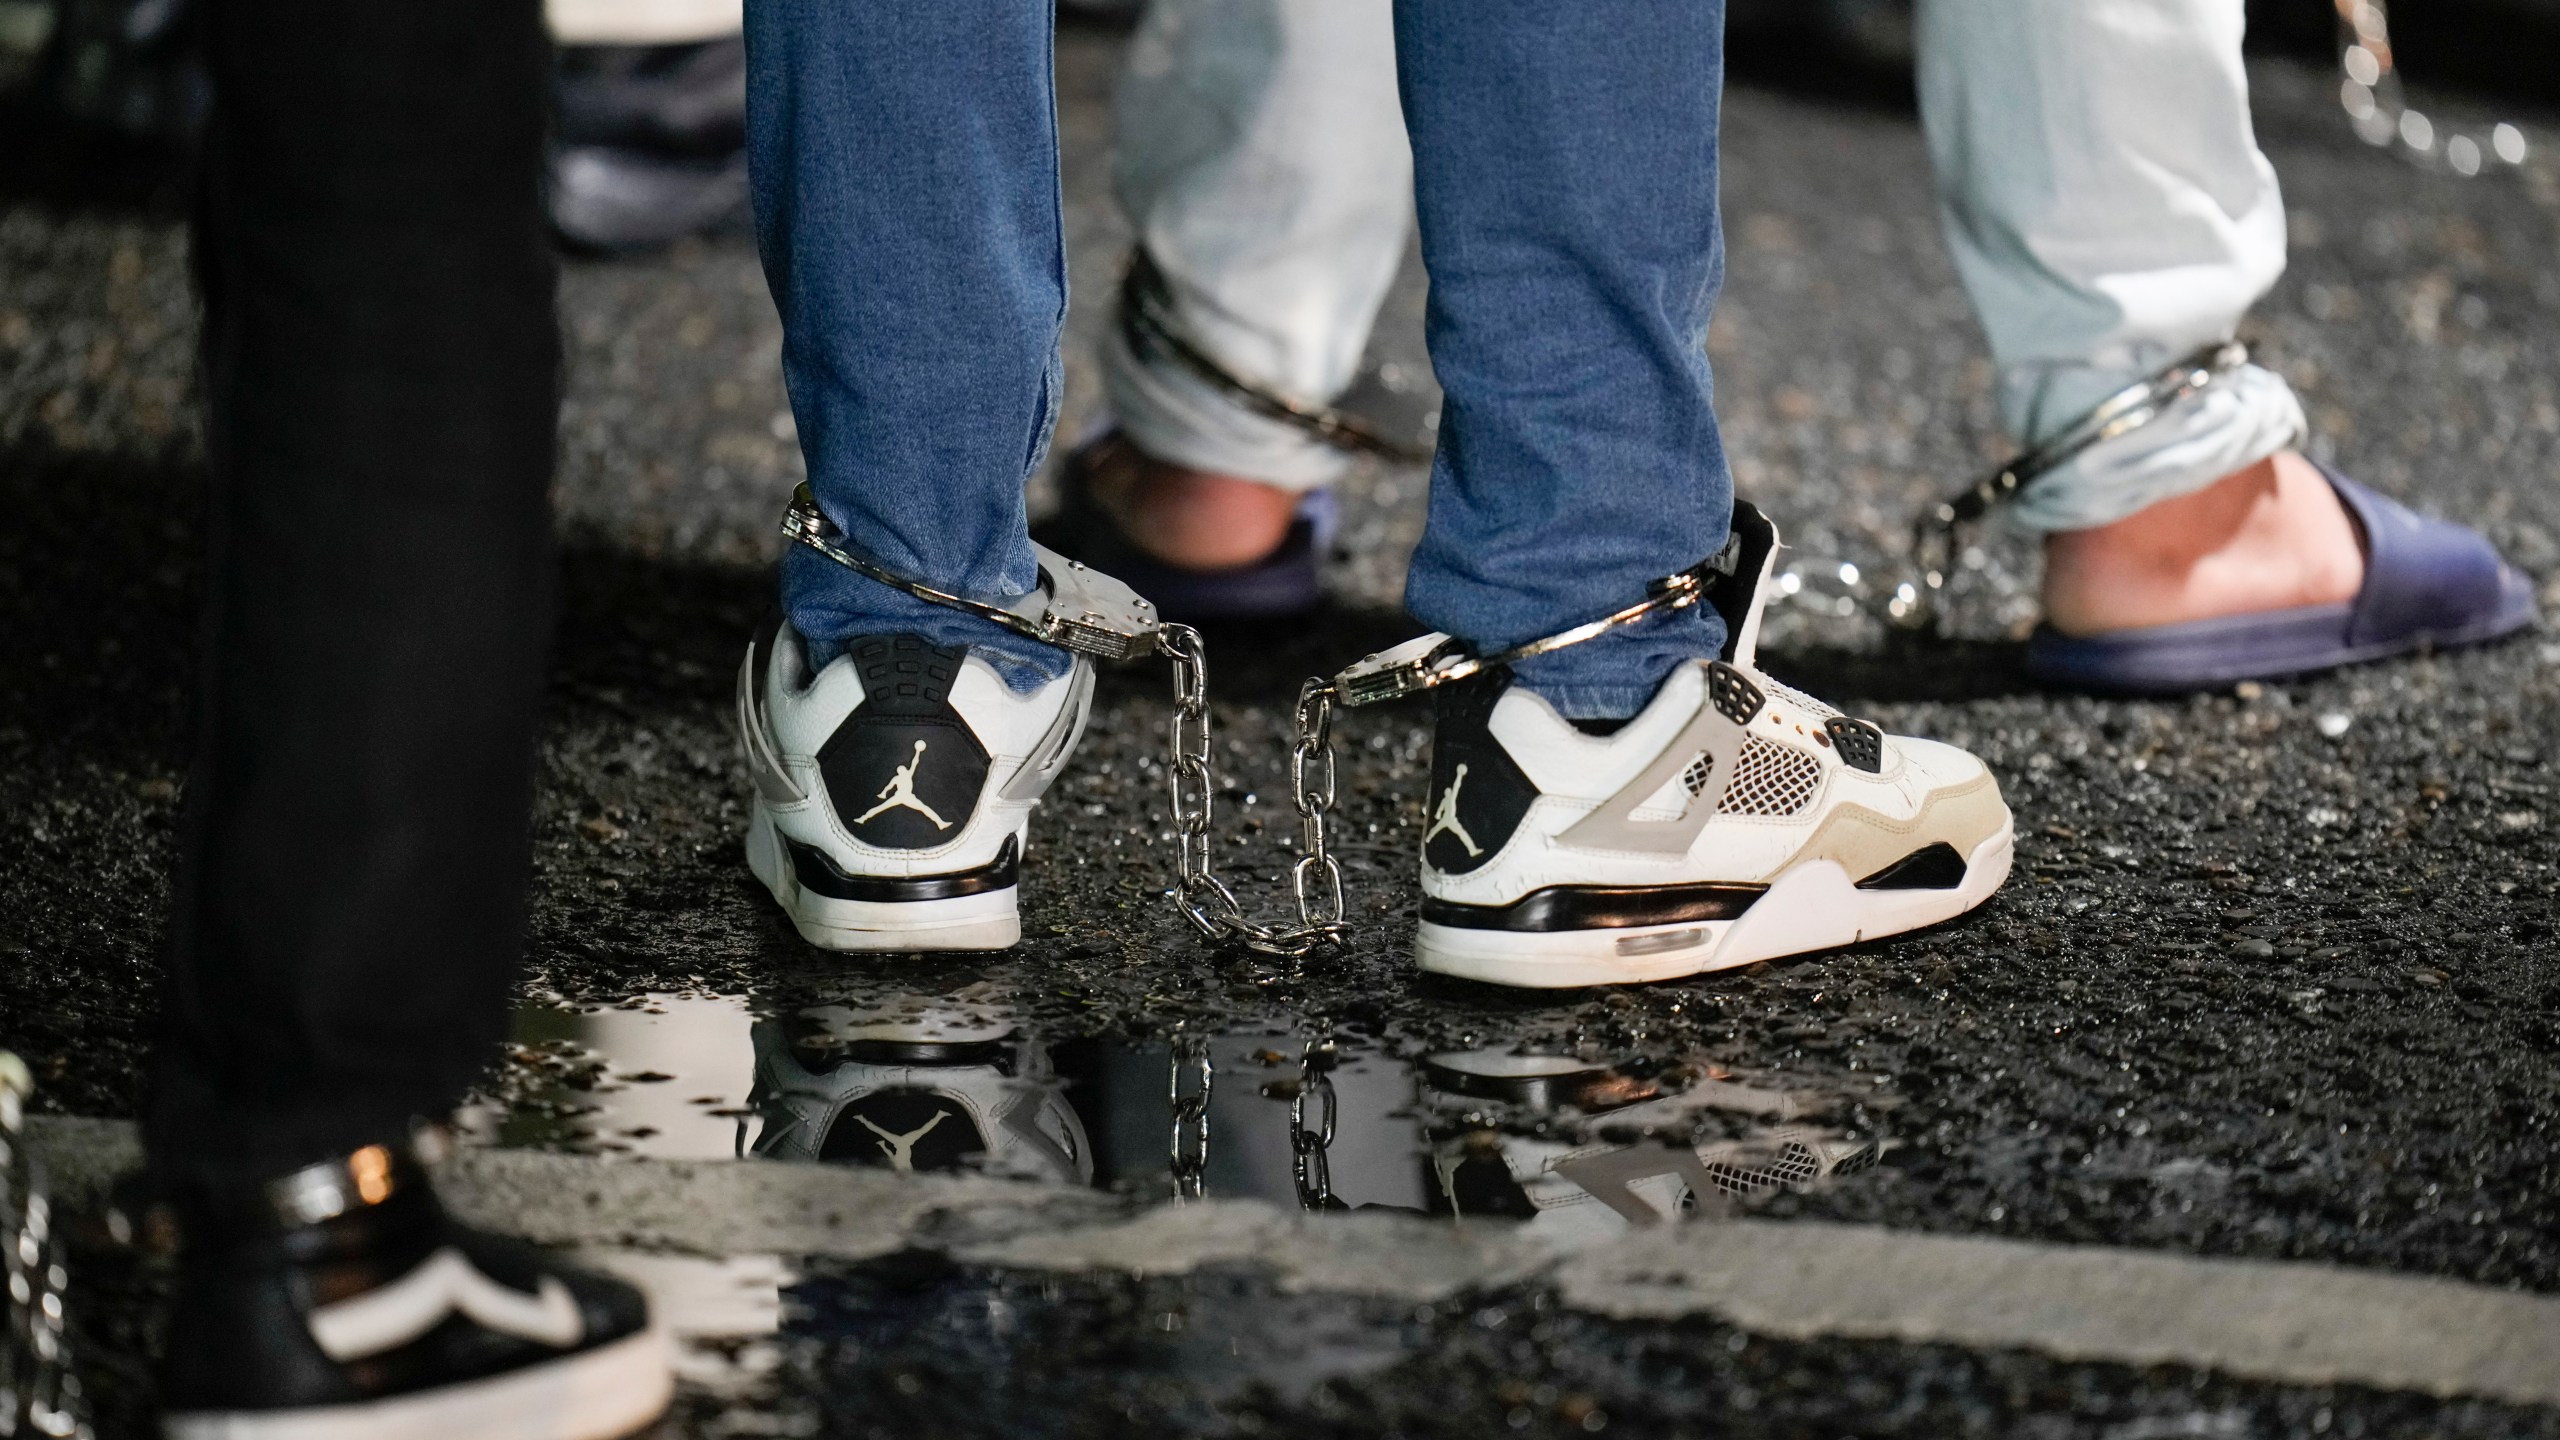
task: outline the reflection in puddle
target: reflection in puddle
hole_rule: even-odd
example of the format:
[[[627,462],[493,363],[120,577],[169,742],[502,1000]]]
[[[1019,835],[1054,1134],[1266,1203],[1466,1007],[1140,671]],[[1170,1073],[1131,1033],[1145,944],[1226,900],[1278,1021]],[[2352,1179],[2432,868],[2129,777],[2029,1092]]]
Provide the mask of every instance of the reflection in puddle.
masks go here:
[[[762,1017],[740,998],[643,996],[610,1008],[525,1007],[497,1083],[463,1116],[464,1131],[488,1143],[692,1159],[753,1157],[924,1172],[965,1172],[1146,1195],[1260,1198],[1313,1211],[1370,1208],[1517,1221],[1563,1236],[1604,1234],[1817,1184],[1877,1159],[1884,1142],[1828,1123],[1829,1096],[1746,1084],[1710,1065],[1618,1062],[1492,1050],[1435,1053],[1411,1060],[1302,1035],[1254,1031],[1154,1040],[1045,1039],[1021,1029],[1007,1008],[963,988],[949,996],[896,995],[867,1004],[822,1004]]]
[[[919,1172],[964,1172],[1157,1198],[1256,1198],[1311,1211],[1383,1209],[1502,1222],[1564,1247],[1812,1186],[1876,1160],[1886,1143],[1841,1124],[1834,1096],[1754,1085],[1711,1066],[1469,1049],[1404,1058],[1318,1036],[1258,1030],[1139,1041],[1039,1036],[976,987],[761,1013],[741,998],[649,995],[609,1007],[527,1006],[495,1079],[458,1120],[481,1143],[684,1159],[760,1158]],[[810,1434],[829,1428],[785,1369],[846,1363],[923,1324],[940,1347],[1008,1354],[1033,1340],[1016,1311],[1023,1277],[960,1274],[900,1278],[892,1261],[853,1264],[756,1254],[718,1259],[600,1250],[591,1257],[647,1287],[680,1331],[690,1392],[718,1410],[721,1424],[752,1417],[760,1434]],[[1274,1326],[1269,1297],[1232,1309],[1246,1329],[1219,1329],[1208,1306],[1192,1334],[1170,1310],[1158,1358],[1204,1396],[1252,1385],[1285,1392],[1392,1363],[1402,1350],[1320,1296],[1288,1301],[1304,1310]]]
[[[727,998],[648,995],[611,1007],[576,1009],[531,1004],[517,1010],[513,1039],[491,1089],[457,1118],[463,1133],[505,1146],[633,1153],[680,1159],[728,1158],[738,1153],[741,1124],[751,1120],[746,1083],[753,1017],[741,1001]]]

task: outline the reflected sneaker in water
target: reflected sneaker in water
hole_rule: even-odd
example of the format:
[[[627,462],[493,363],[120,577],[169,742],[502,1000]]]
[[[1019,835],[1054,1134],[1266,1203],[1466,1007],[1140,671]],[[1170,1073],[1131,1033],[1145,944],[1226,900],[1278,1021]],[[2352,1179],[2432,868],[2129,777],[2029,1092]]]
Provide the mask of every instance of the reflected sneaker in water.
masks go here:
[[[1015,692],[983,659],[909,635],[861,637],[812,674],[801,637],[777,617],[752,642],[739,674],[737,725],[756,792],[747,840],[748,863],[810,943],[838,951],[995,950],[1018,941],[1017,885],[1031,811],[1079,740],[1092,695],[1092,668],[1079,657],[1068,674],[1029,695]]]
[[[1045,1045],[1020,1037],[1009,1019],[920,998],[905,1013],[865,1012],[840,1005],[812,1007],[754,1026],[755,1076],[749,1102],[760,1123],[750,1150],[757,1156],[920,1173],[965,1172],[1081,1187],[1093,1183],[1096,1163],[1084,1127],[1048,1066]]]
[[[1561,987],[1662,980],[1873,939],[1945,921],[1978,905],[1998,888],[2011,868],[2012,822],[1996,783],[1979,759],[1948,745],[1886,734],[1764,676],[1753,657],[1777,533],[1750,505],[1736,504],[1740,564],[1712,595],[1730,634],[1724,656],[1677,669],[1643,711],[1607,735],[1588,733],[1498,670],[1441,690],[1423,856],[1423,897],[1416,956],[1423,970],[1517,987]]]
[[[167,1336],[161,1391],[163,1435],[174,1440],[611,1440],[645,1427],[665,1409],[673,1389],[673,1347],[638,1291],[622,1282],[567,1266],[534,1248],[470,1230],[447,1217],[417,1163],[401,1149],[369,1147],[261,1187],[182,1203],[186,1246]]]
[[[1462,1218],[1492,1216],[1522,1220],[1531,1232],[1556,1240],[1589,1240],[1681,1219],[1703,1207],[1719,1210],[1784,1189],[1805,1190],[1877,1161],[1881,1145],[1791,1121],[1799,1103],[1796,1096],[1715,1079],[1696,1079],[1668,1091],[1580,1058],[1499,1050],[1436,1053],[1422,1061],[1420,1101],[1431,1126],[1431,1174],[1439,1208]],[[1749,1118],[1744,1135],[1699,1141],[1690,1137],[1708,1110]],[[1498,1126],[1480,1108],[1486,1097],[1505,1103],[1514,1114]],[[1624,1133],[1642,1137],[1632,1141],[1601,1138]]]

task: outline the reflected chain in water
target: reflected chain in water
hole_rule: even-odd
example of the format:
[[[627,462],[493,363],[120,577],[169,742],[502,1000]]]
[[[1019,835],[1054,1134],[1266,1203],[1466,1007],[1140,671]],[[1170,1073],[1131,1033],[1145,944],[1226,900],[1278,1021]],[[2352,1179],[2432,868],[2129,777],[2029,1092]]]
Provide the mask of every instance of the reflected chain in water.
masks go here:
[[[32,1088],[28,1070],[15,1055],[0,1050],[0,1282],[7,1294],[0,1308],[6,1327],[0,1334],[0,1437],[35,1436],[53,1440],[91,1440],[85,1402],[73,1366],[64,1306],[68,1282],[50,1207],[24,1138],[25,1102]]]
[[[2358,136],[2377,147],[2388,147],[2418,163],[2468,177],[2494,167],[2519,167],[2529,154],[2526,136],[2518,126],[2502,121],[2480,135],[2450,132],[2406,104],[2384,0],[2333,0],[2338,20],[2341,74],[2339,99]]]
[[[1201,1199],[1210,1152],[1210,1109],[1214,1080],[1214,1067],[1206,1035],[1178,1031],[1172,1041],[1168,1077],[1168,1097],[1172,1108],[1169,1163],[1175,1201]]]
[[[1300,1074],[1291,1106],[1291,1142],[1295,1191],[1302,1209],[1311,1212],[1347,1209],[1333,1192],[1329,1154],[1336,1132],[1338,1100],[1330,1073],[1338,1058],[1338,1049],[1329,1037],[1309,1041],[1302,1052]]]

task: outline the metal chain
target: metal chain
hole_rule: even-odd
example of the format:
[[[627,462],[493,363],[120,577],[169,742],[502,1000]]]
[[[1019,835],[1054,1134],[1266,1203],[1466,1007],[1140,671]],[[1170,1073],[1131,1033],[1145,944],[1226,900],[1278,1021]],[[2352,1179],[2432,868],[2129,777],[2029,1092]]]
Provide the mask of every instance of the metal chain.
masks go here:
[[[856,551],[803,483],[784,514],[783,534],[856,572],[930,603],[970,613],[1010,631],[1093,658],[1124,661],[1155,653],[1172,660],[1174,711],[1169,737],[1168,789],[1177,860],[1173,901],[1197,931],[1212,942],[1235,941],[1262,953],[1295,959],[1344,938],[1346,907],[1342,872],[1327,846],[1327,816],[1336,799],[1336,767],[1330,732],[1335,707],[1379,703],[1468,678],[1497,666],[1559,650],[1651,616],[1701,603],[1716,580],[1734,574],[1740,551],[1739,535],[1695,566],[1649,582],[1644,597],[1611,614],[1494,653],[1478,655],[1449,636],[1435,633],[1363,658],[1330,678],[1307,679],[1297,699],[1290,764],[1291,800],[1300,820],[1300,854],[1290,870],[1297,921],[1269,925],[1248,918],[1231,889],[1216,874],[1212,828],[1215,783],[1205,644],[1196,629],[1160,621],[1153,606],[1121,582],[1034,544],[1040,586],[1021,596],[985,600],[943,590]]]
[[[2384,0],[2333,0],[2338,19],[2341,77],[2338,100],[2360,138],[2378,147],[2389,147],[2419,163],[2469,177],[2496,166],[2517,167],[2524,163],[2529,150],[2524,132],[2513,123],[2497,122],[2483,138],[2457,133],[2440,137],[2435,123],[2405,102]]]
[[[1210,1149],[1210,1107],[1215,1071],[1206,1036],[1180,1031],[1173,1039],[1168,1075],[1168,1095],[1172,1112],[1169,1164],[1175,1201],[1196,1200],[1203,1194]]]
[[[37,1436],[52,1440],[90,1440],[92,1433],[80,1384],[73,1370],[64,1308],[68,1279],[52,1224],[52,1214],[24,1140],[24,1103],[32,1086],[25,1067],[15,1056],[0,1050],[0,1286],[5,1286],[5,1330],[0,1330],[0,1437]]]
[[[1291,1140],[1294,1185],[1299,1203],[1306,1211],[1328,1211],[1348,1208],[1334,1193],[1329,1170],[1329,1150],[1335,1136],[1339,1102],[1330,1074],[1339,1054],[1331,1038],[1310,1039],[1302,1052],[1299,1082],[1291,1104]],[[1310,1125],[1310,1101],[1314,1101],[1315,1121]]]
[[[1432,451],[1390,439],[1366,421],[1338,409],[1285,396],[1234,374],[1181,332],[1174,315],[1174,301],[1170,286],[1153,258],[1142,247],[1134,251],[1120,291],[1119,324],[1124,341],[1136,355],[1168,358],[1245,408],[1292,427],[1342,451],[1374,454],[1399,463],[1419,464],[1431,461]]]
[[[1886,622],[1889,632],[1943,637],[1947,632],[1946,602],[1959,571],[1980,566],[1980,554],[1964,545],[1967,529],[2000,506],[2011,503],[2043,477],[2097,445],[2158,420],[2189,399],[2227,380],[2249,362],[2248,346],[2235,340],[2212,342],[2106,397],[2041,443],[2024,450],[1946,500],[1929,506],[1913,524],[1910,558],[1901,577],[1871,586],[1860,567],[1844,560],[1803,559],[1776,574],[1772,600],[1845,618],[1863,613]]]
[[[1174,716],[1170,729],[1169,797],[1177,852],[1176,904],[1197,931],[1214,942],[1235,941],[1261,953],[1294,958],[1342,940],[1346,899],[1339,864],[1327,851],[1326,818],[1335,798],[1335,767],[1330,735],[1335,690],[1331,682],[1311,677],[1301,688],[1295,714],[1295,736],[1290,758],[1292,800],[1300,820],[1302,852],[1290,871],[1298,916],[1296,924],[1263,924],[1247,917],[1232,890],[1216,875],[1214,866],[1212,736],[1208,703],[1205,643],[1192,627],[1167,624],[1158,633],[1158,648],[1173,661]]]
[[[2181,359],[2163,371],[2104,400],[2054,441],[2024,452],[1953,500],[1933,507],[1914,527],[1915,569],[1891,585],[1873,589],[1858,565],[1844,560],[1803,560],[1779,573],[1776,599],[1841,618],[1870,612],[1898,630],[1944,634],[1942,599],[1955,570],[1972,564],[1961,544],[1962,529],[1999,501],[2009,499],[2036,475],[2096,443],[2156,418],[2168,408],[2245,363],[2248,353],[2236,342],[2219,342]],[[2523,165],[2531,152],[2525,132],[2513,123],[2497,122],[2481,137],[2447,132],[2405,101],[2385,0],[2332,0],[2338,19],[2340,69],[2339,101],[2361,138],[2378,147],[2390,147],[2419,164],[2467,176]]]

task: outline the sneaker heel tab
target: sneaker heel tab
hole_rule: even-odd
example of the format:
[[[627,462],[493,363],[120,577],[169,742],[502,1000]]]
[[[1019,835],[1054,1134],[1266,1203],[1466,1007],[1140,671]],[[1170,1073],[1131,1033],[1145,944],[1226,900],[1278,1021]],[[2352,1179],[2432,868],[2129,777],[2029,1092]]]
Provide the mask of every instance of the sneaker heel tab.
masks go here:
[[[1735,500],[1730,532],[1739,545],[1734,568],[1711,586],[1707,597],[1725,623],[1726,637],[1719,659],[1734,665],[1751,664],[1768,591],[1767,580],[1782,544],[1776,525],[1754,505],[1740,499]]]
[[[747,652],[753,683],[760,698],[771,693],[778,686],[783,692],[795,695],[810,688],[820,667],[811,663],[810,643],[790,624],[779,606],[770,611],[755,633]]]

